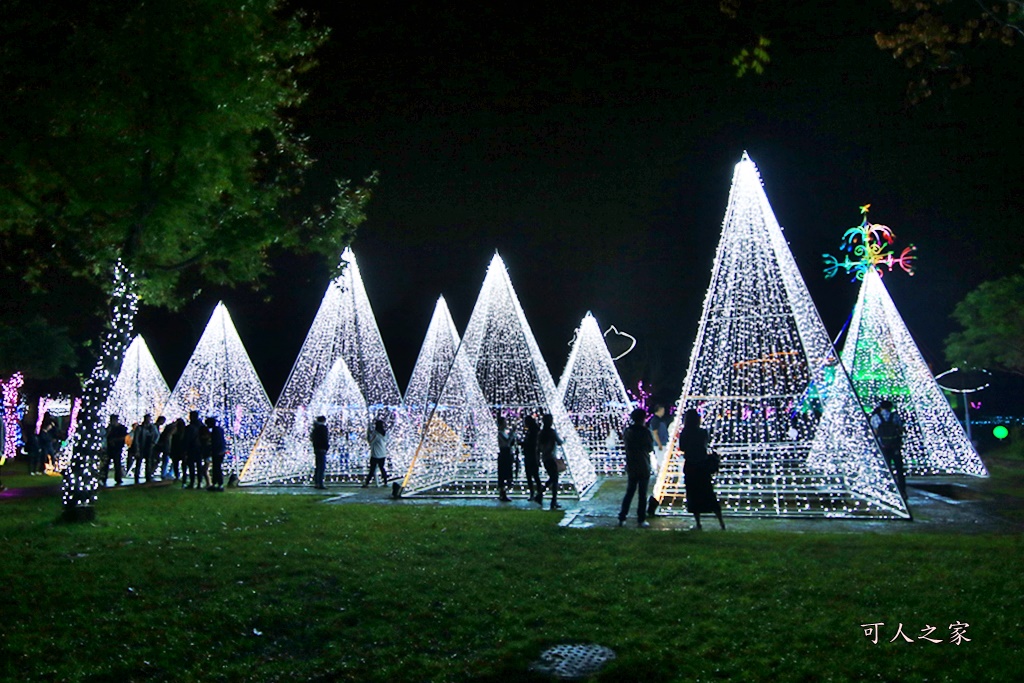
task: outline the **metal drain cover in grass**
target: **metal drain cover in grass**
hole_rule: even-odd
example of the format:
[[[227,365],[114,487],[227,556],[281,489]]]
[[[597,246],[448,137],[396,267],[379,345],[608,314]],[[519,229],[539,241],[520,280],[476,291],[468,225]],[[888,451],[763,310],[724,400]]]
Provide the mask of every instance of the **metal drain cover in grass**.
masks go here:
[[[531,665],[531,669],[536,672],[552,676],[560,680],[580,680],[595,674],[606,664],[617,656],[614,651],[606,647],[595,644],[563,644],[552,647],[541,654],[540,659]]]

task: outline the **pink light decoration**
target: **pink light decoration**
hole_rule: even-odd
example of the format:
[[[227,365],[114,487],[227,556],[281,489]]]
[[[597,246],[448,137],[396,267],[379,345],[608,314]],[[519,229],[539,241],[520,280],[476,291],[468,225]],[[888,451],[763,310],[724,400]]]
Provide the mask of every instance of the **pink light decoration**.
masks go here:
[[[4,411],[5,441],[3,445],[2,455],[7,458],[14,458],[17,454],[19,442],[18,417],[17,407],[18,403],[19,390],[23,386],[24,380],[22,373],[16,372],[6,381],[0,381]]]

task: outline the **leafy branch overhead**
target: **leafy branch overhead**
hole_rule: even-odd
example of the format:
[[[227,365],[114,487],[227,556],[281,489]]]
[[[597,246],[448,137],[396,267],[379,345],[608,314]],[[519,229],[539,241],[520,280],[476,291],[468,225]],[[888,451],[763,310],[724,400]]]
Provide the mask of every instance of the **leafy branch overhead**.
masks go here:
[[[329,36],[300,13],[286,13],[280,0],[255,0],[242,4],[228,0],[154,0],[143,2],[37,3],[13,0],[4,12],[4,48],[0,56],[0,82],[6,97],[0,120],[0,236],[3,247],[19,244],[26,280],[45,289],[53,286],[55,273],[68,274],[106,288],[113,262],[120,256],[136,275],[142,300],[153,305],[178,305],[197,281],[228,285],[252,281],[267,273],[267,257],[276,249],[321,253],[335,261],[361,221],[371,182],[357,186],[340,180],[330,193],[319,193],[306,182],[314,161],[290,116],[304,100],[303,74],[316,65],[315,52]]]

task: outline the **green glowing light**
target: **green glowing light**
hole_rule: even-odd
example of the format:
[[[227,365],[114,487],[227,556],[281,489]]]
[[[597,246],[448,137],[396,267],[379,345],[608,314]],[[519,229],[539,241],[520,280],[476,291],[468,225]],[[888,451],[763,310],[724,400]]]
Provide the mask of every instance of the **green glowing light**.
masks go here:
[[[993,434],[997,439],[1004,440],[1009,434],[1008,428],[1002,425],[999,425],[993,428]]]

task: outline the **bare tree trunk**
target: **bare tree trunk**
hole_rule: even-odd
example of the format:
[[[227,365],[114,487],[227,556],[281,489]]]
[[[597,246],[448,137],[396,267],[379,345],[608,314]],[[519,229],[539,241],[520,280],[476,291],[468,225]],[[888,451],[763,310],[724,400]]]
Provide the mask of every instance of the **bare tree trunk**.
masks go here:
[[[98,477],[101,460],[105,454],[105,404],[132,339],[137,305],[135,277],[120,260],[114,266],[110,306],[110,318],[95,366],[83,387],[82,406],[69,467],[64,476],[62,495],[64,509],[63,518],[69,521],[88,521],[95,517],[95,504],[100,483]]]

